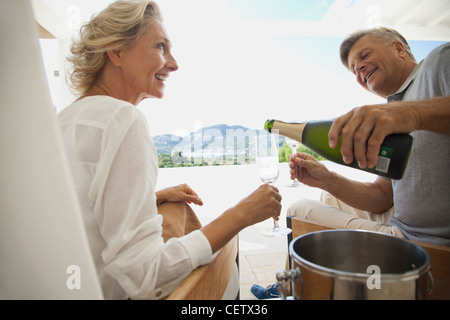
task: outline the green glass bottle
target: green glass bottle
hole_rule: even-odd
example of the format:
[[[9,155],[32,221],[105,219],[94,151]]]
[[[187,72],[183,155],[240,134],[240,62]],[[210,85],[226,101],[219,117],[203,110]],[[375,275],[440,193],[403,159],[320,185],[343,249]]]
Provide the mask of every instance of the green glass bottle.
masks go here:
[[[333,162],[369,172],[392,179],[401,179],[406,168],[410,153],[413,138],[408,134],[394,134],[387,136],[381,146],[377,164],[374,168],[367,168],[361,169],[355,159],[351,164],[344,163],[340,150],[341,140],[336,148],[332,149],[329,146],[328,137],[328,133],[333,122],[332,120],[318,121],[313,121],[301,123],[289,123],[276,120],[267,120],[265,123],[265,128],[269,133],[276,129],[279,134],[293,139],[300,142],[304,145],[323,157]]]

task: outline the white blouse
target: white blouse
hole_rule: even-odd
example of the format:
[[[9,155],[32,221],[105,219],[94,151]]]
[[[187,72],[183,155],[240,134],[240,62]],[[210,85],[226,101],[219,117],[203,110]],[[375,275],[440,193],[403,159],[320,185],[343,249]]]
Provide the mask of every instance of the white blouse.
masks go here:
[[[85,98],[72,104],[58,114],[64,142],[76,189],[91,250],[105,299],[159,299],[171,293],[192,270],[199,266],[210,262],[212,254],[209,242],[202,232],[197,230],[183,237],[171,239],[165,243],[162,238],[162,217],[157,211],[155,189],[157,178],[158,162],[156,150],[150,136],[145,117],[136,107],[129,103],[106,96],[94,96]]]

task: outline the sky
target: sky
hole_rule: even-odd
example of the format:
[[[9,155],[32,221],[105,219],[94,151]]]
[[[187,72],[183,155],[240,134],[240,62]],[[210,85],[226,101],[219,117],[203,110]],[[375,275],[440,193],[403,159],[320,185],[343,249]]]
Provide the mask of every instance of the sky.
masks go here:
[[[222,123],[233,125],[241,125],[254,129],[261,129],[266,119],[273,118],[288,121],[298,121],[333,117],[356,104],[347,99],[348,107],[343,107],[342,95],[348,95],[343,88],[343,83],[353,82],[348,87],[354,87],[352,76],[338,63],[337,53],[338,43],[335,39],[320,39],[305,37],[265,35],[248,29],[245,19],[286,17],[294,19],[303,12],[298,4],[313,3],[313,1],[267,1],[265,6],[255,6],[256,1],[242,1],[234,0],[217,5],[217,1],[202,2],[200,15],[186,15],[185,11],[191,13],[188,7],[177,10],[165,10],[164,3],[161,3],[167,30],[174,45],[174,54],[180,69],[171,75],[167,83],[164,100],[149,99],[140,104],[140,108],[148,118],[151,134],[170,133],[181,135],[199,128]],[[274,17],[270,8],[280,8]],[[368,96],[365,92],[358,88],[358,95]],[[371,95],[363,101],[375,101]],[[320,19],[318,11],[313,15]],[[256,7],[261,11],[250,10]],[[295,8],[289,8],[295,3]],[[186,5],[180,2],[180,6]]]
[[[254,129],[262,129],[266,119],[279,119],[285,121],[300,121],[318,119],[328,119],[339,116],[355,107],[367,104],[385,103],[383,99],[377,97],[358,86],[352,74],[343,67],[339,58],[339,45],[343,39],[335,37],[311,37],[291,35],[275,35],[248,22],[264,19],[304,20],[319,21],[332,4],[333,0],[162,0],[158,2],[164,17],[164,24],[173,45],[173,53],[179,67],[178,71],[172,73],[166,83],[164,99],[146,99],[138,107],[148,119],[150,133],[154,136],[166,133],[184,136],[203,127],[219,124],[240,125]],[[435,42],[411,41],[410,45],[419,62],[430,51],[441,43]],[[101,0],[95,3],[95,10],[101,9],[100,2],[104,5],[111,1]],[[55,1],[54,5],[62,5]]]
[[[261,34],[247,27],[247,19],[300,19],[320,20],[333,1],[289,0],[243,0],[213,1],[200,1],[199,9],[192,10],[188,1],[178,1],[176,9],[160,3],[168,33],[174,45],[174,55],[180,69],[173,73],[167,82],[163,100],[147,99],[138,107],[146,115],[152,135],[171,133],[180,135],[215,124],[241,125],[254,129],[262,129],[266,119],[272,118],[287,121],[297,121],[333,118],[363,104],[385,103],[383,99],[377,97],[358,86],[352,74],[342,66],[338,55],[341,38],[325,38]],[[419,61],[439,43],[427,43],[415,42],[410,45],[417,51]]]

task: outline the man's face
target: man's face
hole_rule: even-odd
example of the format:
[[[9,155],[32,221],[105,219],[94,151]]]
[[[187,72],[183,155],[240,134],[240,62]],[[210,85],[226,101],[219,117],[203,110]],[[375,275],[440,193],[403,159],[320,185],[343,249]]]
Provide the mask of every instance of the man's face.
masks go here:
[[[381,97],[385,98],[389,95],[394,94],[401,86],[406,79],[405,75],[406,69],[406,61],[407,54],[401,42],[395,42],[390,45],[385,45],[382,41],[372,38],[369,34],[358,40],[353,46],[350,51],[347,59],[349,70],[355,74],[357,82],[363,87],[369,91]]]

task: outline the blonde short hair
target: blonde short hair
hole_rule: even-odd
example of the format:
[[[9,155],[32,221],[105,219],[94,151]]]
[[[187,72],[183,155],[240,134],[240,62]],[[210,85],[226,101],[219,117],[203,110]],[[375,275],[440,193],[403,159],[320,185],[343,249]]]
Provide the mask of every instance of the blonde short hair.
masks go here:
[[[346,68],[349,68],[348,63],[348,55],[351,49],[356,42],[364,36],[368,35],[377,40],[383,41],[387,46],[392,44],[397,41],[400,41],[403,45],[407,53],[413,61],[416,61],[414,56],[411,50],[409,45],[404,37],[398,32],[396,30],[384,27],[372,28],[374,29],[360,30],[355,32],[346,37],[346,38],[342,43],[340,47],[340,55],[341,61]]]
[[[155,20],[162,22],[162,16],[158,6],[152,1],[131,1],[121,0],[113,3],[96,15],[88,22],[81,27],[80,32],[79,39],[74,41],[71,47],[71,55],[67,59],[71,64],[73,68],[70,74],[69,84],[74,93],[81,96],[87,93],[91,88],[98,75],[103,68],[107,58],[106,50],[111,50],[124,48],[131,45],[145,32],[149,22]]]

